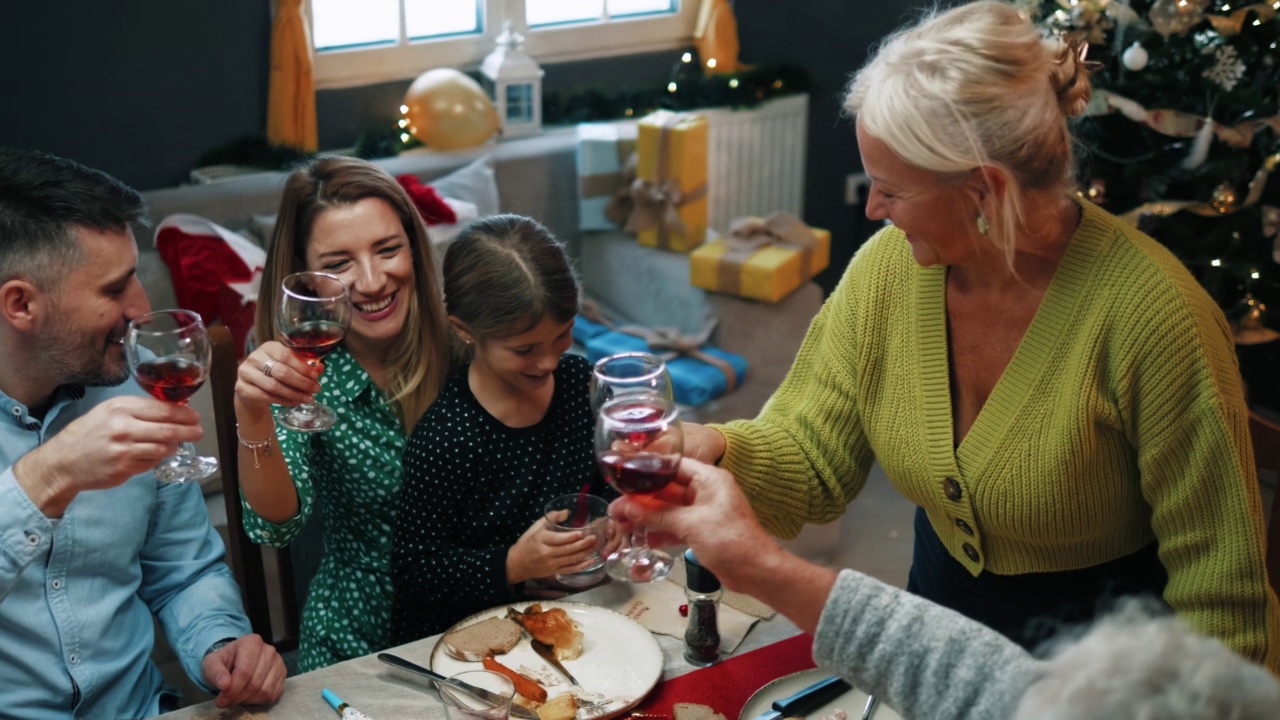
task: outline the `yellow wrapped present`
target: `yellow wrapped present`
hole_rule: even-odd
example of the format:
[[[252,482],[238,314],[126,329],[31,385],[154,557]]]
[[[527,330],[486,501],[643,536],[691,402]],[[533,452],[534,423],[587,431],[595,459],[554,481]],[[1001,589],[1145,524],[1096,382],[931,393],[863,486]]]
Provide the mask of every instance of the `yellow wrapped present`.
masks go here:
[[[662,110],[652,113],[639,121],[637,144],[637,176],[632,185],[633,208],[625,230],[637,234],[639,243],[647,246],[686,252],[701,244],[705,236],[708,214],[706,198],[708,130],[707,120],[701,116]]]
[[[776,302],[801,286],[827,267],[830,261],[830,231],[823,229],[811,228],[791,213],[777,212],[765,218],[749,217],[735,220],[730,233],[696,249],[690,254],[690,281],[692,285],[708,290],[769,302]]]

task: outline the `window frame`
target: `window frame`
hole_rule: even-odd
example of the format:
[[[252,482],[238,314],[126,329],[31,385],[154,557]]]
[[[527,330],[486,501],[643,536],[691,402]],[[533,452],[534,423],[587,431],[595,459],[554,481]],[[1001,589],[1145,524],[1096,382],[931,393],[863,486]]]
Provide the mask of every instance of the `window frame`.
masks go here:
[[[360,47],[316,52],[313,47],[313,76],[316,89],[333,89],[412,79],[428,69],[440,67],[474,69],[492,49],[505,19],[510,19],[513,28],[525,36],[525,51],[541,64],[677,49],[691,45],[699,0],[680,0],[677,12],[668,16],[627,18],[560,25],[550,27],[529,29],[524,21],[523,0],[481,0],[485,28],[482,34],[410,43],[405,39],[402,9],[401,38],[395,46]],[[309,28],[313,17],[310,0],[306,0],[303,7]]]

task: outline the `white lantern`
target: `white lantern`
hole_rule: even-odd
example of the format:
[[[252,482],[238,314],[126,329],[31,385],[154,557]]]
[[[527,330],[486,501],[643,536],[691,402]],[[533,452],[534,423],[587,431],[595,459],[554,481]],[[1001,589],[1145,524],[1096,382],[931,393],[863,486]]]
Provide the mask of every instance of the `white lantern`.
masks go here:
[[[496,47],[483,61],[480,67],[482,81],[494,102],[504,137],[513,137],[535,134],[541,131],[541,80],[544,72],[538,64],[523,51],[524,38],[520,33],[513,31],[508,20],[496,40]]]

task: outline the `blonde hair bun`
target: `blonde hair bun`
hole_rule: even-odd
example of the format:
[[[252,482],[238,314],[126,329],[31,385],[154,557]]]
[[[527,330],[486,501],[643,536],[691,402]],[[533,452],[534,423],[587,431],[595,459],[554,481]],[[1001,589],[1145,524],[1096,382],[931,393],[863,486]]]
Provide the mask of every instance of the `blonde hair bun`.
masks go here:
[[[1043,43],[1052,61],[1049,80],[1058,100],[1059,107],[1066,117],[1073,118],[1082,115],[1087,107],[1092,94],[1091,73],[1082,56],[1088,46],[1066,42],[1060,37],[1055,36],[1046,38]]]

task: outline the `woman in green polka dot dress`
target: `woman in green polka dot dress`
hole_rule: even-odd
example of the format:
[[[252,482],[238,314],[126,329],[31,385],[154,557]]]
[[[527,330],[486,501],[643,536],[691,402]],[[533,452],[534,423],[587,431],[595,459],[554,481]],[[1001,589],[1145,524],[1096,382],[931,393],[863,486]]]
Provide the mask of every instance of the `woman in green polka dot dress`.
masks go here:
[[[450,325],[458,342],[462,364],[414,429],[404,452],[404,477],[394,545],[395,586],[394,641],[399,643],[431,635],[470,614],[541,591],[555,573],[582,569],[596,540],[579,532],[553,532],[547,528],[542,511],[549,499],[584,489],[610,499],[616,495],[601,479],[594,460],[593,419],[589,399],[590,364],[582,357],[566,353],[579,300],[577,280],[561,245],[540,223],[517,215],[499,215],[469,224],[449,247],[444,262],[444,286]]]
[[[448,371],[447,332],[435,264],[423,222],[403,189],[391,176],[368,162],[351,158],[321,157],[291,174],[286,183],[258,300],[255,335],[264,341],[239,367],[234,401],[241,443],[239,465],[246,534],[255,542],[280,547],[290,543],[318,505],[324,521],[326,551],[310,587],[303,614],[298,668],[303,672],[389,647],[392,594],[390,559],[406,434],[440,392]],[[283,276],[301,270],[323,271],[340,277],[350,285],[354,307],[352,324],[341,346],[329,355],[323,368],[311,366],[280,343],[273,319]],[[300,433],[275,426],[270,406],[299,404],[313,396],[337,412],[338,424],[326,432]]]

